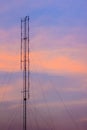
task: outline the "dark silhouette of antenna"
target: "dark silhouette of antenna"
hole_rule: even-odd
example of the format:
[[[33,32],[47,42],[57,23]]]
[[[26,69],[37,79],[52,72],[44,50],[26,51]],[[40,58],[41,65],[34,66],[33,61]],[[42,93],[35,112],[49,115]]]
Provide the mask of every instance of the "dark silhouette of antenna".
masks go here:
[[[29,98],[29,85],[30,87],[29,80],[29,62],[30,64],[29,57],[29,16],[27,16],[23,19],[21,19],[21,69],[23,72],[23,130],[27,130],[27,101]]]

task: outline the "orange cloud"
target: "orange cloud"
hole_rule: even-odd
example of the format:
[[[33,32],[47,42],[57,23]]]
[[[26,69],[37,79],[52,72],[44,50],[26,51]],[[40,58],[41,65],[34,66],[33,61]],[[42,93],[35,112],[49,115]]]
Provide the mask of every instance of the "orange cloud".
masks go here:
[[[3,71],[15,71],[19,70],[19,59],[18,54],[16,55],[17,54],[13,54],[9,52],[0,52],[0,70]]]
[[[65,56],[58,54],[58,52],[55,53],[55,50],[54,52],[52,51],[38,51],[34,52],[31,52],[30,55],[30,67],[31,71],[43,72],[54,73],[58,73],[62,74],[69,73],[75,74],[73,73],[87,73],[87,70],[86,63],[83,62],[83,61],[76,59],[72,59],[72,57],[65,55]],[[9,52],[5,52],[7,53],[0,52],[0,70],[15,71],[21,70],[20,69],[20,56],[18,54],[14,54],[13,52],[13,55],[11,51],[11,53]]]
[[[72,57],[59,55],[57,54],[55,57],[52,52],[53,51],[48,52],[50,51],[46,52],[48,51],[44,52],[32,52],[31,55],[31,70],[34,71],[32,70],[37,71],[41,71],[45,72],[46,70],[46,72],[59,73],[87,73],[87,71],[86,64],[80,61],[78,61],[74,59],[70,58]]]

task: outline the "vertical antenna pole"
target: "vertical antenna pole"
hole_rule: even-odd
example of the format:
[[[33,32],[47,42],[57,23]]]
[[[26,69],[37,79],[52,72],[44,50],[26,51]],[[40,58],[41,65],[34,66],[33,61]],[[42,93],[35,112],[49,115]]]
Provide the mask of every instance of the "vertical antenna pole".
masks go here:
[[[29,50],[30,52],[29,47],[29,16],[28,18],[28,100],[29,98],[29,89],[30,83],[29,78],[30,74],[29,69],[30,66],[29,61],[30,63],[29,58]]]
[[[25,34],[24,39],[24,78],[25,84],[24,97],[24,130],[26,130],[26,99],[27,101],[26,96],[26,18],[25,16],[24,27],[24,36]]]
[[[22,71],[22,19],[21,21],[21,54],[20,58],[21,56],[20,65]]]

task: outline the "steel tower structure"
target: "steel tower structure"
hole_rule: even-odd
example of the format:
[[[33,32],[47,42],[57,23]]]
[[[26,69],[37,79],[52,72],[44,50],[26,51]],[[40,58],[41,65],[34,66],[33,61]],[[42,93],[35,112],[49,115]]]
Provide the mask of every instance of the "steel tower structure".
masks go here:
[[[27,130],[27,101],[29,98],[29,85],[30,87],[29,80],[29,63],[30,65],[29,56],[29,16],[27,16],[22,19],[21,20],[21,69],[23,73],[23,130]]]

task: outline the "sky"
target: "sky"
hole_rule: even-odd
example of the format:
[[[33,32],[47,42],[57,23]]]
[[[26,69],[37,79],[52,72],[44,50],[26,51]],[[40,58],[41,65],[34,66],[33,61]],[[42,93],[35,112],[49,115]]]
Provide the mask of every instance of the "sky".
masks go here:
[[[30,17],[30,98],[28,102],[28,108],[27,119],[28,117],[27,127],[33,130],[80,130],[87,130],[87,35],[87,0],[43,0],[45,1],[37,0],[0,0],[0,62],[0,129],[7,130],[17,130],[22,129],[22,83],[22,73],[20,67],[20,44],[21,30],[20,26],[21,22],[21,18],[28,16]]]

